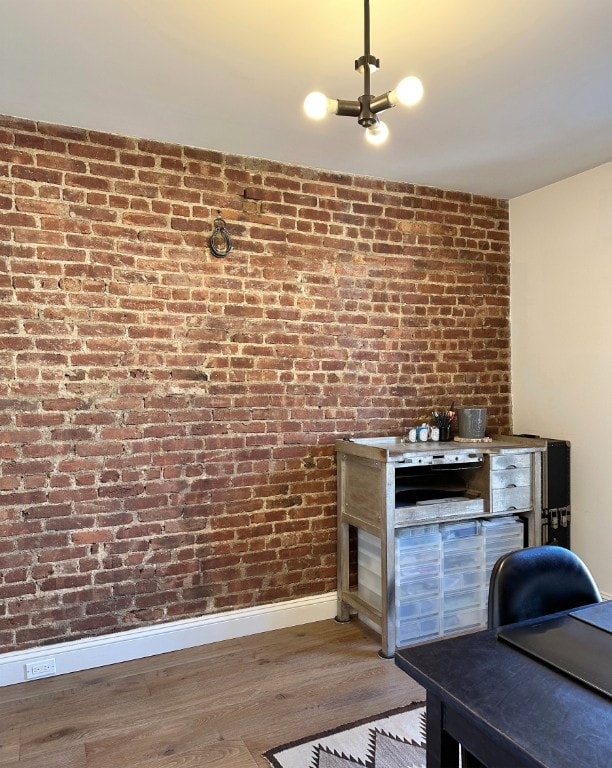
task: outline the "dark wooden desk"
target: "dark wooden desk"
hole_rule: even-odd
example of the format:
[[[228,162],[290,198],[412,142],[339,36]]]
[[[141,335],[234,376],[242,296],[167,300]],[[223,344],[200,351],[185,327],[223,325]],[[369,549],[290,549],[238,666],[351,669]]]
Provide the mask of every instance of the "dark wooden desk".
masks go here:
[[[612,764],[612,704],[608,698],[556,671],[497,639],[495,631],[485,631],[412,646],[398,651],[395,656],[396,664],[427,690],[427,768],[455,768],[458,764],[458,743],[489,768],[610,768]]]

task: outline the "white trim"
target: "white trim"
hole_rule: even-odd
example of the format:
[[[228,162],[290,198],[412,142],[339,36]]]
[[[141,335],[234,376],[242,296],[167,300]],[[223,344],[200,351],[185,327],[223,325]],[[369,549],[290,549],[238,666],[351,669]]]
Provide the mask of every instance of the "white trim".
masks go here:
[[[127,630],[113,634],[71,641],[13,652],[0,655],[0,687],[23,682],[26,678],[26,665],[43,658],[55,660],[56,674],[63,674],[146,657],[282,628],[294,626],[331,618],[336,615],[336,591],[320,595],[176,621]]]

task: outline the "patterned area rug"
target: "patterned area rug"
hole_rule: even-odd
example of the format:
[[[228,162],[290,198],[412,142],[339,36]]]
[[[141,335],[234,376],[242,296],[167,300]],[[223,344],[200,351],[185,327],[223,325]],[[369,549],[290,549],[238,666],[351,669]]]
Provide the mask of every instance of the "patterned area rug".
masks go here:
[[[270,750],[263,755],[274,768],[425,768],[426,761],[425,746],[425,708],[423,703],[419,702],[387,712],[366,720],[353,723]]]

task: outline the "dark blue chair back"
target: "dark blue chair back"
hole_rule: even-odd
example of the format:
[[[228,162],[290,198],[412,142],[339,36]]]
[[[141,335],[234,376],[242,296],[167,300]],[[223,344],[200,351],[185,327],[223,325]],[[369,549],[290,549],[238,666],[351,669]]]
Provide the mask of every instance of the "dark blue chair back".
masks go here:
[[[546,545],[537,547],[530,547],[505,554],[494,564],[489,585],[488,618],[489,628],[526,620],[602,601],[598,587],[585,564],[574,552],[558,546]]]

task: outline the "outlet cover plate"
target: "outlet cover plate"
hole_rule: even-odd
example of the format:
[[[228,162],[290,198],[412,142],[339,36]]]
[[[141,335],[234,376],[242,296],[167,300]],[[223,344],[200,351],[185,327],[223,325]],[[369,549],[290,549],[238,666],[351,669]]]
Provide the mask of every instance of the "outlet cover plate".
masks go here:
[[[55,658],[52,657],[44,659],[39,659],[26,664],[26,679],[28,680],[55,675],[56,671]]]

